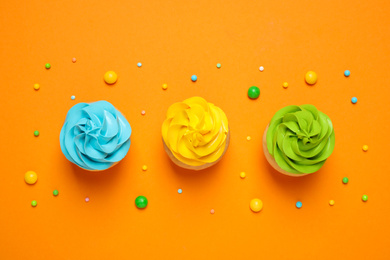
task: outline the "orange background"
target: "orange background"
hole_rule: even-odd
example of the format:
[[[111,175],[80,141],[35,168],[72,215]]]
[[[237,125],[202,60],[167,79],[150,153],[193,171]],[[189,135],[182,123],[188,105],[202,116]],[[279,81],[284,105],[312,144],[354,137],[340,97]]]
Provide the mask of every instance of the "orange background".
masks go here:
[[[208,0],[194,1],[69,1],[2,1],[0,12],[1,129],[1,162],[0,259],[244,259],[249,257],[267,259],[389,259],[390,178],[388,156],[389,110],[390,4],[386,1],[212,1]],[[312,103],[331,118],[335,126],[336,144],[334,152],[320,172],[301,178],[291,178],[275,172],[266,162],[261,145],[263,131],[275,112],[286,105]],[[216,166],[201,172],[192,172],[179,169],[170,162],[163,149],[160,130],[169,104],[198,94],[222,108],[228,116],[231,133],[231,144],[225,156]],[[99,173],[87,172],[71,164],[60,152],[59,134],[67,112],[76,103],[103,100],[110,102],[125,114],[133,129],[132,143],[128,154],[123,161],[112,169]],[[106,85],[101,78],[108,69],[116,71],[120,80],[113,86]],[[303,82],[304,75],[307,70],[315,70],[320,78],[312,88]],[[263,201],[265,208],[258,214],[249,211],[249,201],[257,197]],[[259,100],[249,100],[245,94],[252,84],[262,89]],[[24,173],[29,170],[37,171],[38,183],[30,186],[24,182]],[[150,202],[145,210],[135,209],[134,198],[144,194]],[[301,200],[304,206],[299,210],[294,207],[297,200]],[[196,84],[190,81],[191,74],[199,76]],[[39,91],[32,90],[34,82],[42,85]],[[341,179],[346,176],[351,180],[347,185],[342,184]],[[370,197],[366,203],[360,201],[363,193]],[[352,71],[349,78],[342,76],[345,69]],[[51,195],[54,188],[60,191],[58,198]],[[361,148],[366,143],[370,150],[364,154]],[[43,67],[48,61],[53,66],[49,71]],[[349,101],[355,95],[359,102],[354,105]],[[34,198],[39,205],[35,208],[29,205]],[[243,181],[239,176],[243,170],[248,175]],[[336,200],[333,208],[327,204],[330,199]],[[161,89],[162,83],[169,84],[166,92]],[[40,137],[34,137],[33,130],[40,130]],[[284,81],[289,83],[288,89],[281,88]],[[144,164],[149,167],[145,173],[141,169]],[[90,197],[90,203],[83,201],[86,196]],[[216,68],[217,63],[223,64],[221,69]],[[142,61],[142,69],[135,65]],[[264,72],[258,70],[262,64]]]

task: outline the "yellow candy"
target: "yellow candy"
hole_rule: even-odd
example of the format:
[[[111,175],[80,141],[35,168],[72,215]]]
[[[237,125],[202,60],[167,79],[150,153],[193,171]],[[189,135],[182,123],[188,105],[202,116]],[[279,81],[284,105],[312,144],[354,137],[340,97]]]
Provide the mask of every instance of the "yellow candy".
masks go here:
[[[329,205],[333,206],[335,204],[334,200],[330,200],[329,203]]]
[[[289,87],[288,86],[288,83],[287,82],[283,82],[282,86],[285,88]]]
[[[256,199],[252,199],[250,203],[250,209],[254,212],[258,212],[262,210],[263,206],[263,202],[259,199],[255,198]]]
[[[107,71],[104,75],[104,81],[108,84],[114,84],[117,80],[118,76],[117,75],[114,71]]]
[[[241,171],[240,176],[242,179],[246,177],[246,173],[245,172],[242,172]]]
[[[142,168],[143,171],[146,171],[147,170],[147,166],[145,165],[143,165]]]
[[[162,87],[165,91],[168,87],[168,85],[167,84],[163,84]]]
[[[306,80],[307,84],[314,85],[316,83],[318,78],[316,73],[313,71],[308,71],[305,76],[305,82]]]
[[[33,84],[35,85],[33,86],[35,90],[39,90],[40,86],[40,85],[36,83],[37,84]]]
[[[363,145],[362,149],[364,152],[368,151],[368,145]]]
[[[37,180],[37,174],[33,171],[27,171],[25,174],[25,182],[28,184],[35,184]]]
[[[247,140],[250,141],[251,140],[251,136],[247,136]]]

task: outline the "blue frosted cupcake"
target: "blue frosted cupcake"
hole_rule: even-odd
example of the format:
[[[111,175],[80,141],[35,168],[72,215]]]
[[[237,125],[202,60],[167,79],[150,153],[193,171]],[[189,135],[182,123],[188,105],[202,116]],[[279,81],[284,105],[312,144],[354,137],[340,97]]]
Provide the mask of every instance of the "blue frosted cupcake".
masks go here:
[[[92,171],[98,171],[105,170],[115,165],[125,157],[130,147],[131,126],[123,115],[110,103],[106,101],[98,101],[91,103],[80,103],[73,106],[68,112],[60,134],[60,141],[61,149],[66,158],[81,168]]]

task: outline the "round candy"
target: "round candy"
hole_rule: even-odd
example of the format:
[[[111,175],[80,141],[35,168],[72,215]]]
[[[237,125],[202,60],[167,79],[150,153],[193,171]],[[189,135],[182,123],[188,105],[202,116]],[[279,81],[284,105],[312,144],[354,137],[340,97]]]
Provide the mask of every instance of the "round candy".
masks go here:
[[[253,86],[249,88],[248,91],[248,97],[252,99],[257,99],[259,97],[260,93],[260,89],[258,88],[259,87]]]
[[[108,84],[114,84],[117,80],[118,76],[117,75],[114,71],[107,71],[104,75],[104,81]]]
[[[362,197],[362,201],[366,202],[368,200],[368,196],[367,195],[363,195]]]
[[[363,145],[362,149],[364,152],[368,151],[368,145]]]
[[[143,171],[146,171],[148,169],[147,165],[143,165],[142,168]]]
[[[144,111],[143,109],[141,112],[141,115],[145,115],[146,113],[145,109]]]
[[[355,97],[354,96],[351,100],[351,101],[353,104],[357,103],[357,98]]]
[[[318,78],[316,73],[313,71],[308,71],[305,76],[305,82],[306,80],[307,84],[312,85],[314,85],[317,81]]]
[[[88,198],[87,196],[85,199],[85,202],[89,202],[90,200],[89,196]]]
[[[142,63],[138,62],[137,65],[139,67],[143,66],[142,65]]]
[[[249,142],[251,140],[251,136],[247,136],[246,140],[247,139]]]
[[[254,212],[258,212],[262,210],[263,206],[263,202],[259,199],[255,198],[256,199],[252,199],[250,203],[250,209]]]
[[[344,72],[344,76],[347,77],[351,76],[350,75],[350,71],[349,70],[345,70]]]
[[[287,82],[283,82],[282,86],[284,87],[282,88],[288,88],[288,83]]]
[[[302,202],[298,201],[296,202],[296,206],[299,210],[302,206]]]
[[[39,131],[37,130],[34,131],[34,136],[38,137],[39,135]]]
[[[192,75],[191,78],[192,81],[195,82],[197,81],[197,76],[196,75]]]
[[[25,177],[24,178],[26,183],[29,184],[35,184],[37,180],[37,174],[33,171],[28,171],[25,173]]]
[[[71,97],[71,100],[74,100],[75,98],[75,96],[73,94]]]
[[[36,207],[37,205],[37,201],[35,200],[34,199],[31,203],[32,208],[33,207]]]
[[[135,203],[136,207],[142,209],[146,207],[148,203],[148,201],[146,197],[144,196],[139,196],[135,199]]]
[[[216,67],[219,68],[221,68],[221,64],[219,63],[217,63]]]
[[[334,200],[330,200],[329,203],[330,206],[333,206],[335,204]]]
[[[52,66],[48,63],[46,63],[45,66],[46,69],[50,69],[51,67]]]
[[[259,69],[261,72],[264,71],[264,67],[262,66],[260,66]]]
[[[33,86],[35,90],[39,90],[40,86],[37,82],[36,84],[33,85],[35,86]]]
[[[162,86],[162,89],[165,90],[168,88],[168,85],[164,83]]]
[[[215,212],[214,208],[213,210],[212,208],[210,211],[211,214],[214,214]]]
[[[349,179],[346,177],[345,176],[342,180],[343,183],[346,184],[348,183]]]
[[[53,193],[54,196],[58,196],[59,195],[59,191],[58,190],[54,190]]]
[[[76,58],[74,58],[76,57],[72,58],[72,62],[75,63],[76,62]]]
[[[181,194],[182,193],[182,189],[178,189],[178,193]]]
[[[240,174],[240,178],[244,179],[246,177],[246,173],[245,172],[241,172]]]

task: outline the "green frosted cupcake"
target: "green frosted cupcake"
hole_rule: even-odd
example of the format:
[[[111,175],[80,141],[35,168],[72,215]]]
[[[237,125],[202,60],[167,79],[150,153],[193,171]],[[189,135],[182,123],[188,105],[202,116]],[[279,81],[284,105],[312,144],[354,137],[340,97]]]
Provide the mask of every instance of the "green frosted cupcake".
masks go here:
[[[263,141],[263,145],[264,153],[268,161],[277,171],[290,176],[301,176],[316,172],[321,168],[333,151],[335,143],[335,136],[332,122],[328,116],[320,111],[314,105],[302,105],[300,106],[288,106],[281,109],[275,114],[264,132]]]

